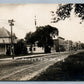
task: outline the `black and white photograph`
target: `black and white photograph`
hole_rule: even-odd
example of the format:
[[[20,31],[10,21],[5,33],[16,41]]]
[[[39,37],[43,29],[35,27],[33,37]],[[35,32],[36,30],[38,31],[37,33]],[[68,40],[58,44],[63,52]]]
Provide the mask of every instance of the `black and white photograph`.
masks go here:
[[[43,82],[50,81],[84,81],[84,4],[71,3],[55,4],[14,4],[10,3],[12,4],[0,4],[0,81],[45,81]]]

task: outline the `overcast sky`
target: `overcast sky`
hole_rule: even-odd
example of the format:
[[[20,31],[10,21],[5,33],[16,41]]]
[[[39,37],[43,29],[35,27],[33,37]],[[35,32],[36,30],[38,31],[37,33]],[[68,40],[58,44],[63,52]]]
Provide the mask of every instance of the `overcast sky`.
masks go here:
[[[35,27],[34,21],[35,17],[36,14],[37,22],[37,26],[44,26],[49,24],[50,25],[57,27],[59,30],[59,34],[60,36],[65,38],[67,40],[77,41],[81,41],[84,42],[84,37],[83,39],[84,33],[84,23],[80,24],[78,23],[80,23],[80,19],[78,18],[74,15],[73,10],[70,18],[63,21],[59,21],[58,23],[50,23],[51,21],[51,15],[50,11],[52,10],[55,11],[57,9],[58,5],[59,4],[0,4],[0,28],[3,27],[4,27],[10,31],[10,27],[8,21],[8,20],[13,19],[15,20],[14,24],[15,24],[13,28],[13,32],[15,33],[18,38],[24,38],[27,32],[28,33],[30,31],[35,31],[36,28]]]

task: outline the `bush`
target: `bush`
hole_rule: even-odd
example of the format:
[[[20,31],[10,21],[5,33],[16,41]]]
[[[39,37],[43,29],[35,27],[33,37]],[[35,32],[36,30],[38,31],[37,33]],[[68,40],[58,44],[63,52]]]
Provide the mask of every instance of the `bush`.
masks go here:
[[[22,39],[20,40],[19,40],[15,46],[14,53],[15,51],[15,55],[26,55],[27,53],[27,48],[25,43],[23,39]]]

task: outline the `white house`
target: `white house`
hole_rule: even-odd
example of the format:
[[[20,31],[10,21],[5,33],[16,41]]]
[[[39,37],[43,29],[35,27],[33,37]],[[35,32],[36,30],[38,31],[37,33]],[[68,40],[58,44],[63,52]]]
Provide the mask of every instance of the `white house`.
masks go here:
[[[28,53],[31,53],[32,50],[32,53],[44,53],[44,48],[43,47],[39,47],[38,48],[37,43],[36,41],[34,45],[32,45],[32,49],[31,50],[31,45],[27,45],[27,49]]]

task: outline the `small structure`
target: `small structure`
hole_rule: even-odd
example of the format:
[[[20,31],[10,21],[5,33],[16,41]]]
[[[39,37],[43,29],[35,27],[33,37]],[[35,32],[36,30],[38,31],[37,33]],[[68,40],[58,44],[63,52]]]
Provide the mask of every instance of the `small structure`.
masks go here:
[[[3,27],[1,28],[0,29],[0,54],[2,54],[6,55],[6,53],[10,50],[11,40],[11,35],[9,31]],[[12,35],[13,41],[14,46],[17,42],[17,39],[15,35],[15,34]]]
[[[32,48],[31,45],[27,45],[27,49],[28,53],[44,53],[44,48],[43,47],[39,47],[37,46],[37,42],[34,42],[36,43],[32,45]]]

